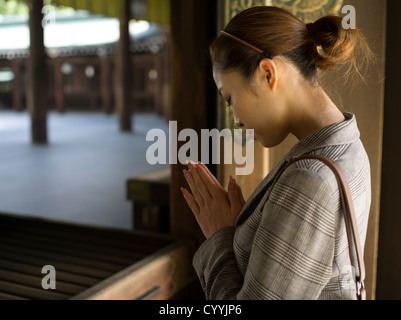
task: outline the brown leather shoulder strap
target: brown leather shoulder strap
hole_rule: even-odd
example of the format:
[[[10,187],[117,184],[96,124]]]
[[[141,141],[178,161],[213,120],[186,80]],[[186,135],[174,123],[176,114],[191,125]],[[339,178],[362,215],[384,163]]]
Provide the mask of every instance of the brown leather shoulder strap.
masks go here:
[[[347,179],[342,170],[336,162],[327,157],[319,155],[306,155],[304,156],[291,158],[287,165],[279,172],[272,186],[277,182],[288,167],[297,162],[303,160],[319,160],[329,167],[333,172],[336,178],[339,187],[341,203],[343,211],[347,234],[348,239],[350,260],[356,272],[357,294],[357,300],[366,300],[366,292],[364,283],[366,275],[365,267],[361,243],[359,238],[360,236],[358,229],[356,217],[351,194]]]

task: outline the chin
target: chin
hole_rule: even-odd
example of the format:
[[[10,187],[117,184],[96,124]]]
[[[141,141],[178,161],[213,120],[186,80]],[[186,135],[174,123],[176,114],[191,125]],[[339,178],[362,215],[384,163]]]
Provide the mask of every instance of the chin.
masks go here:
[[[284,138],[275,140],[271,139],[266,140],[256,139],[264,148],[273,148],[279,146],[286,138],[285,136]]]

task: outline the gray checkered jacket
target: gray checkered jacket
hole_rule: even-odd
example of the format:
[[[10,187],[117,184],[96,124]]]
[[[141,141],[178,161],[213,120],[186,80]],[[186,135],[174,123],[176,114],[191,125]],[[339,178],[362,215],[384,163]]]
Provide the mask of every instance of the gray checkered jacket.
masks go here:
[[[297,144],[259,185],[245,205],[234,227],[226,228],[219,231],[201,245],[195,255],[193,263],[207,299],[214,300],[275,300],[356,299],[356,291],[353,273],[349,257],[346,231],[341,208],[337,182],[331,170],[321,162],[316,160],[303,160],[288,168],[272,190],[272,183],[276,175],[290,157],[308,154],[317,154],[329,157],[339,164],[347,177],[353,198],[362,247],[365,243],[371,200],[371,183],[369,159],[361,142],[356,120],[354,115],[346,113],[346,121],[323,128]]]

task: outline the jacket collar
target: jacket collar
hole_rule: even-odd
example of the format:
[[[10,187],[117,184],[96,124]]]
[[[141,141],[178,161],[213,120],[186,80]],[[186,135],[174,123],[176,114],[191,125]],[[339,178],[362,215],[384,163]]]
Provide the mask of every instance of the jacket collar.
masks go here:
[[[355,115],[348,113],[344,113],[345,121],[328,126],[319,130],[297,143],[285,157],[285,161],[295,156],[301,156],[323,148],[333,146],[348,145],[356,141],[360,138],[360,134]]]
[[[355,115],[351,113],[344,113],[345,121],[328,126],[317,131],[306,138],[298,142],[265,178],[255,190],[246,203],[237,221],[237,226],[243,222],[256,208],[256,207],[262,199],[267,190],[282,167],[293,157],[308,154],[320,149],[332,146],[348,145],[356,141],[360,138],[360,132],[358,128]]]

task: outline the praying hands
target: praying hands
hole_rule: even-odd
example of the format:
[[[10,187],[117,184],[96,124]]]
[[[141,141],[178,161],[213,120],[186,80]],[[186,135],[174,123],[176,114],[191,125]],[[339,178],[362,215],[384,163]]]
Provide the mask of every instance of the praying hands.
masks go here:
[[[216,232],[227,227],[233,227],[244,206],[245,202],[241,189],[237,184],[234,178],[230,175],[230,181],[228,187],[228,193],[203,163],[194,164],[196,163],[188,162],[188,170],[183,171],[187,182],[191,190],[192,194],[186,188],[181,188],[184,198],[194,214],[197,221],[207,239],[211,237]]]

